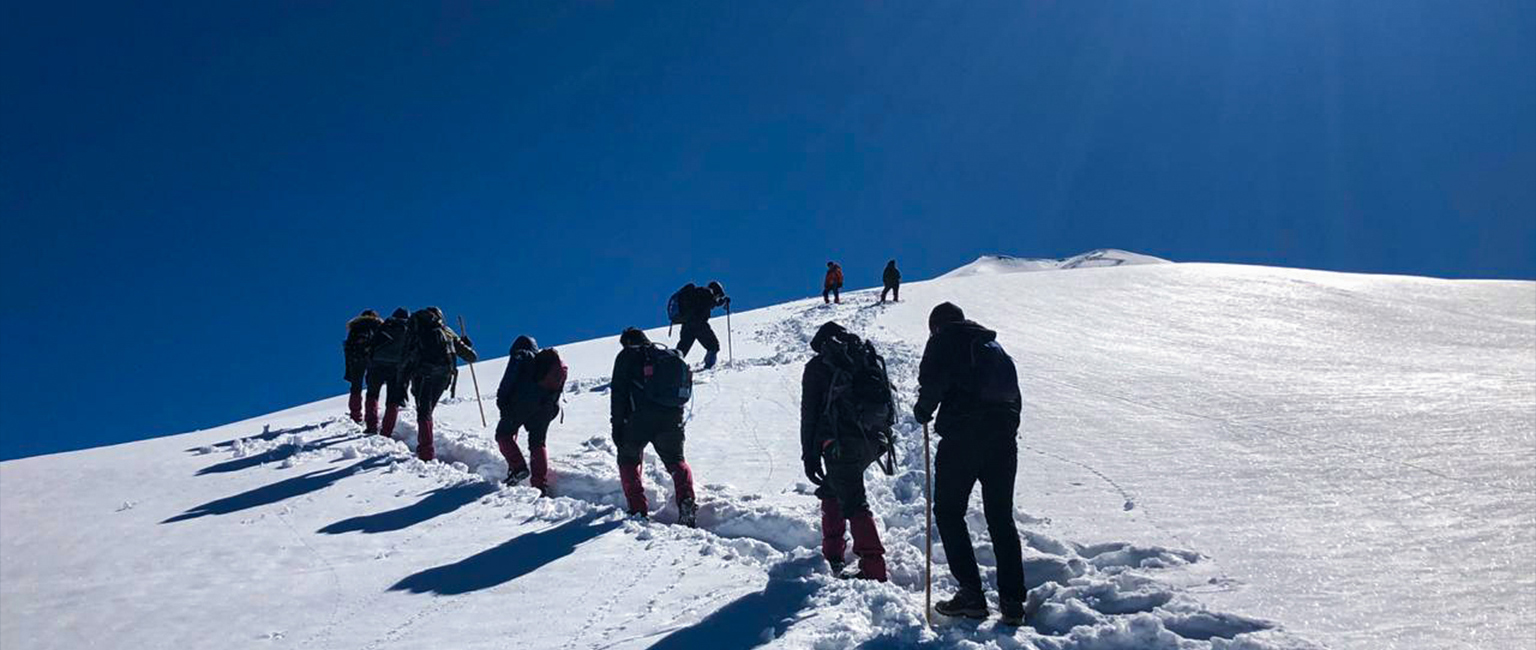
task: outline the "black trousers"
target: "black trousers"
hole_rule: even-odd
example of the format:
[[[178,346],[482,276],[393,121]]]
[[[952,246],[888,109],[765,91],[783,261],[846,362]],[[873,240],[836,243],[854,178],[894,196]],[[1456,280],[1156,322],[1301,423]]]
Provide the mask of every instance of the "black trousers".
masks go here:
[[[393,364],[373,364],[368,368],[366,376],[367,390],[367,399],[371,402],[375,402],[378,398],[381,390],[387,387],[386,398],[386,406],[402,406],[406,399],[406,389],[404,380],[399,376],[398,367]]]
[[[891,285],[885,285],[881,293],[880,302],[885,302],[887,293],[893,293],[893,299],[899,302],[899,284],[895,284]]]
[[[965,518],[971,493],[977,483],[981,484],[984,513],[997,562],[997,587],[1001,600],[1023,603],[1026,595],[1020,540],[1013,516],[1013,492],[1017,469],[1016,429],[990,431],[967,431],[942,437],[938,445],[935,474],[934,515],[951,572],[963,589],[984,593]]]
[[[621,436],[617,443],[617,460],[620,465],[638,464],[642,461],[645,448],[649,445],[654,446],[657,455],[669,471],[685,460],[684,453],[684,429],[680,409],[677,414],[667,413],[636,412],[621,432]]]
[[[682,355],[686,357],[696,340],[708,351],[718,353],[721,347],[718,338],[707,320],[702,321],[686,322],[681,325],[680,338],[677,349]]]
[[[558,411],[551,413],[549,408],[520,408],[511,404],[503,405],[498,403],[498,410],[502,414],[495,428],[495,438],[498,442],[509,441],[515,438],[519,428],[526,428],[528,435],[528,445],[530,449],[544,447],[549,428]]]
[[[862,440],[839,440],[835,449],[823,454],[825,479],[815,492],[817,498],[836,498],[843,518],[851,518],[870,512],[865,486],[864,475],[868,467],[877,460],[882,450]]]
[[[416,404],[417,421],[430,420],[436,406],[443,393],[447,391],[450,386],[452,379],[452,369],[432,369],[418,374],[413,378],[411,387]]]

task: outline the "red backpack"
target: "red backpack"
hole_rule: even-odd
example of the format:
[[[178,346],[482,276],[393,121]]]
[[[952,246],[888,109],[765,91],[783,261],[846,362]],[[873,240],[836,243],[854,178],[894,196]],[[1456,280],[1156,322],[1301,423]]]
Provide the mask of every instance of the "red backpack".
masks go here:
[[[564,364],[555,348],[551,347],[540,350],[535,357],[534,368],[542,371],[535,378],[536,384],[543,390],[558,393],[563,391],[568,377],[568,367]]]

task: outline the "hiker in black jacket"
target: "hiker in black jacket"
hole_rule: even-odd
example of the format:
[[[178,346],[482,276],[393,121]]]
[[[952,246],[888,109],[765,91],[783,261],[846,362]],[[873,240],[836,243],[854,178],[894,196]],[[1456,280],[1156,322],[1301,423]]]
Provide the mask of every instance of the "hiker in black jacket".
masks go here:
[[[641,330],[630,328],[621,333],[620,342],[623,347],[615,360],[610,391],[612,436],[616,447],[620,479],[630,516],[648,517],[648,504],[641,479],[640,467],[646,445],[652,445],[673,479],[679,513],[679,523],[690,527],[695,525],[697,511],[691,469],[684,457],[683,403],[689,398],[686,394],[666,405],[651,397],[654,392],[647,382],[674,381],[673,395],[685,385],[691,390],[691,381],[686,364],[675,351],[654,346]]]
[[[405,378],[400,367],[404,360],[409,313],[402,307],[395,309],[390,318],[381,323],[375,335],[366,376],[367,391],[366,400],[365,433],[378,433],[386,437],[391,436],[398,416],[399,408],[405,403],[407,395]],[[385,402],[386,406],[381,428],[378,418],[378,401],[381,391],[387,387]]]
[[[563,387],[565,374],[563,366],[556,368],[561,359],[551,350],[541,351],[532,337],[520,336],[512,344],[506,369],[497,391],[496,402],[500,415],[494,439],[508,464],[507,485],[514,485],[531,476],[530,484],[546,495],[548,490],[546,436],[551,423],[558,414],[560,389],[551,387],[556,383]],[[529,462],[525,460],[516,440],[518,431],[522,426],[528,430]]]
[[[458,336],[445,323],[442,311],[436,307],[428,307],[411,314],[405,362],[402,369],[410,379],[411,390],[416,402],[418,433],[417,457],[424,461],[435,459],[433,432],[433,412],[440,398],[456,380],[458,358],[473,362],[478,358],[468,338]]]
[[[364,384],[375,336],[382,321],[374,310],[366,309],[347,323],[347,335],[343,345],[345,366],[344,371],[344,378],[349,384],[349,415],[352,420],[360,424],[364,422],[363,403]]]
[[[935,604],[935,609],[944,615],[986,618],[988,607],[965,520],[970,493],[979,480],[981,486],[984,512],[996,559],[999,600],[1005,624],[1022,625],[1026,595],[1020,541],[1013,516],[1013,494],[1018,458],[1016,438],[1020,421],[1021,399],[1014,362],[996,341],[996,333],[966,319],[960,307],[947,302],[934,307],[929,318],[930,335],[920,364],[919,396],[913,412],[918,422],[925,424],[934,419],[934,411],[941,406],[935,428],[939,439],[935,472],[934,513],[951,572],[961,587],[952,599]]]
[[[855,375],[864,343],[835,322],[827,322],[819,329],[809,345],[816,354],[806,365],[803,372],[800,427],[802,458],[807,478],[818,486],[815,492],[821,503],[822,552],[834,574],[841,574],[845,564],[845,529],[851,528],[854,554],[858,557],[859,571],[850,577],[880,581],[888,579],[883,549],[865,492],[864,473],[889,447],[889,418],[879,417],[876,431],[867,431],[860,421]],[[875,406],[886,414],[895,413],[882,363],[877,376],[886,387]]]
[[[696,340],[701,343],[706,350],[703,368],[708,369],[714,367],[721,345],[709,322],[713,308],[722,306],[729,310],[730,299],[725,293],[721,284],[716,281],[712,281],[705,287],[692,286],[684,290],[680,298],[682,314],[682,323],[677,350],[686,358]]]
[[[888,262],[882,274],[883,287],[880,299],[880,302],[885,302],[887,293],[891,293],[893,301],[899,302],[899,291],[901,274],[896,265],[896,261],[893,259]]]

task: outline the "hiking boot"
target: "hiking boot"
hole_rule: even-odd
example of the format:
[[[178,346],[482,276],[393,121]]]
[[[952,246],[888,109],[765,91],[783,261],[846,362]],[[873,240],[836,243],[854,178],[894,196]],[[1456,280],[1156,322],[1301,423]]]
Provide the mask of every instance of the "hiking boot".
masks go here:
[[[626,517],[634,521],[643,522],[649,521],[649,513],[643,510],[631,510],[626,513]]]
[[[962,589],[958,592],[951,599],[939,602],[934,605],[934,610],[945,616],[952,617],[962,617],[974,619],[984,619],[988,616],[989,610],[985,598],[981,594]]]
[[[1017,627],[1024,625],[1026,619],[1026,615],[1024,603],[1006,600],[1001,600],[999,604],[1001,615],[1001,623],[1008,626]]]
[[[702,369],[707,370],[713,368],[716,364],[718,355],[718,351],[708,351],[705,356]]]
[[[678,524],[691,528],[697,528],[697,507],[694,499],[685,499],[678,502],[678,508],[679,513],[678,520]]]
[[[831,573],[835,576],[841,577],[841,574],[847,565],[846,561],[840,558],[836,559],[827,558],[827,562]]]
[[[531,475],[530,469],[525,468],[517,470],[509,470],[509,474],[503,482],[504,485],[509,487],[516,486]]]

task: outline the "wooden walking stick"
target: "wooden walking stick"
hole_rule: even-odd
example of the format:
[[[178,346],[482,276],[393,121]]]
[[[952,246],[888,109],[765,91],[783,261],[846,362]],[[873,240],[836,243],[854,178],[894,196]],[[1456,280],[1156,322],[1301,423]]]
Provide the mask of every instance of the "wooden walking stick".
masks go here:
[[[923,426],[924,438],[924,454],[925,472],[924,476],[925,508],[925,622],[931,626],[931,613],[932,609],[931,598],[932,548],[931,532],[932,528],[932,498],[930,474],[929,427],[925,422]]]
[[[476,375],[473,366],[473,361],[468,364],[471,374],[483,427],[488,425],[484,411],[483,402]],[[458,317],[461,335],[467,336],[467,330],[463,316],[459,315]]]

